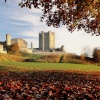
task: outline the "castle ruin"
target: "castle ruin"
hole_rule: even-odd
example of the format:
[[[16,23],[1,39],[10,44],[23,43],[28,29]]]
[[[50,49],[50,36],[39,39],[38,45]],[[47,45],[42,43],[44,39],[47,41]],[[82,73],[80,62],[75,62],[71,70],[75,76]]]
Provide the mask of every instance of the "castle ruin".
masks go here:
[[[39,50],[49,51],[54,49],[55,47],[55,33],[50,31],[49,32],[45,32],[41,31],[43,32],[39,33]]]
[[[11,44],[16,44],[17,43],[21,51],[26,49],[27,47],[27,42],[21,38],[13,38],[15,39],[11,39]]]
[[[10,34],[6,34],[6,46],[12,45],[11,44],[11,38]]]
[[[27,43],[24,39],[20,38],[13,38],[12,40],[10,34],[6,34],[6,41],[2,42],[0,42],[0,53],[7,53],[7,49],[6,51],[7,46],[13,45],[14,44],[18,44],[19,48],[20,51],[29,53],[33,53],[33,48],[31,47],[32,48],[27,48]],[[32,43],[31,44],[32,46]]]
[[[56,53],[64,53],[65,52],[64,47],[64,45],[63,45],[59,48],[55,48],[55,33],[50,31],[46,32],[41,31],[41,33],[39,33],[39,48],[33,48],[33,45],[32,41],[30,45],[32,46],[29,48],[27,48],[27,43],[24,39],[20,38],[12,38],[12,40],[10,34],[7,34],[6,37],[6,41],[2,42],[0,42],[0,53],[7,53],[7,49],[6,51],[7,46],[13,45],[14,44],[18,44],[19,48],[21,52],[33,53],[34,55],[35,53],[39,54],[37,53],[41,54],[42,53],[47,54],[52,52],[53,54],[53,52]]]
[[[4,49],[3,45],[0,44],[0,53],[5,53],[6,54],[8,52]]]

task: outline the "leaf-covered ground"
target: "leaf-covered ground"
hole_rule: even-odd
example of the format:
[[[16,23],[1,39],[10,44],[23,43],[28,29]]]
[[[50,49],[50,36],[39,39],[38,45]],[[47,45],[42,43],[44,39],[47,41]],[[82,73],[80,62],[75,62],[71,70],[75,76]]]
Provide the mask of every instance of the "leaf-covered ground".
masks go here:
[[[0,74],[0,100],[100,100],[100,75],[96,73],[92,74],[80,74],[73,72],[74,73],[59,71],[40,71],[22,72],[11,72],[13,71],[6,72],[2,71]]]

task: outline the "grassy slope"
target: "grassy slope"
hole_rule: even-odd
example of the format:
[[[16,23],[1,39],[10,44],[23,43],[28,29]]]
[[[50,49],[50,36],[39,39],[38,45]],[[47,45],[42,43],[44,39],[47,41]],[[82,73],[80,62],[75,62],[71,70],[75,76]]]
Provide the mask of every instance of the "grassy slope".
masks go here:
[[[31,62],[20,62],[22,61],[25,59],[25,56],[30,58],[30,57],[35,59],[36,58],[40,57],[42,55],[33,55],[27,54],[29,55],[25,54],[23,55],[24,57],[17,56],[6,54],[0,54],[0,70],[3,70],[8,71],[6,70],[18,71],[31,70],[29,71],[36,70],[54,70],[67,71],[82,72],[100,72],[100,66],[91,65],[87,64],[88,65],[80,64],[64,63],[47,63]],[[19,61],[19,62],[15,62],[15,61]]]
[[[21,55],[24,57],[27,57],[31,59],[35,59],[40,57],[44,55],[40,54],[33,54],[22,52],[21,51]]]
[[[31,54],[27,53],[21,53],[21,56],[19,56],[8,54],[1,54],[0,52],[0,61],[17,61],[18,62],[25,61],[25,59],[35,59],[41,57],[42,55]]]
[[[100,66],[90,65],[77,64],[63,63],[42,63],[28,62],[10,62],[6,61],[5,63],[5,61],[1,61],[0,64],[1,68],[0,66],[1,71],[2,69],[5,70],[9,69],[10,70],[14,71],[15,70],[23,71],[30,70],[28,71],[37,70],[54,70],[67,71],[82,72],[90,73],[93,72],[100,72]]]
[[[27,57],[17,56],[9,54],[0,54],[0,61],[19,61],[20,62],[25,60],[26,58]]]

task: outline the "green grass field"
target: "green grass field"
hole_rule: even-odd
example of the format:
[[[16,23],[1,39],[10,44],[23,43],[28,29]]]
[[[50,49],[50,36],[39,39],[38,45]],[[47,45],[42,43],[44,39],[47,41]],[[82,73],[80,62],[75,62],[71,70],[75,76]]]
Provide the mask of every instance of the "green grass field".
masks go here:
[[[29,71],[38,70],[36,71],[41,70],[51,70],[66,71],[81,72],[92,73],[90,72],[95,73],[96,73],[100,72],[100,66],[92,65],[77,64],[65,63],[44,63],[30,62],[18,62],[4,61],[0,61],[0,70],[10,71],[8,70],[13,71]]]

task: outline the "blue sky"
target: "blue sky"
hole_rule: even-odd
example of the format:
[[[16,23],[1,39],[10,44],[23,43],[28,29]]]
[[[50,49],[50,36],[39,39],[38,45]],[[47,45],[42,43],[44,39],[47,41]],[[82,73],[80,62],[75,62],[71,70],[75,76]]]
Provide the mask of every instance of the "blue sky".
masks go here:
[[[28,43],[28,46],[30,46],[30,43],[33,42],[34,48],[37,48],[39,44],[38,43],[38,36],[41,31],[49,32],[48,31],[50,30],[54,32],[55,32],[55,43],[56,47],[61,47],[61,45],[64,45],[65,47],[66,52],[74,53],[79,54],[81,54],[83,52],[83,48],[85,47],[89,47],[92,51],[94,47],[100,47],[100,36],[91,36],[91,34],[88,34],[83,31],[78,31],[76,30],[72,33],[71,33],[67,30],[65,26],[61,26],[60,28],[48,27],[47,27],[45,22],[40,22],[40,18],[42,15],[42,14],[41,10],[31,9],[25,8],[21,8],[18,6],[18,2],[22,0],[7,0],[7,3],[4,2],[4,0],[0,0],[0,41],[5,41],[5,35],[7,34],[11,34],[11,37],[14,38],[21,38],[25,39]]]

